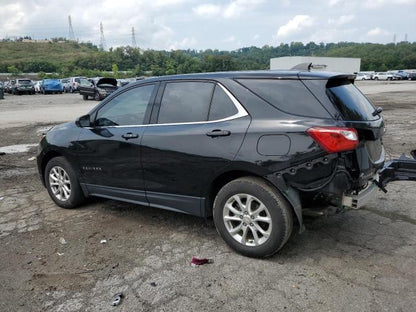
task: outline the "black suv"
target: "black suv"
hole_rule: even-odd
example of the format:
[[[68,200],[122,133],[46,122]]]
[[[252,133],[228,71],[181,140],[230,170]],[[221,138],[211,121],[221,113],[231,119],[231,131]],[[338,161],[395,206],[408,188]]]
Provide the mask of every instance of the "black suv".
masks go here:
[[[15,80],[11,80],[11,93],[14,94],[20,95],[24,93],[31,94],[35,94],[35,91],[33,82],[29,79],[17,79]]]
[[[81,204],[87,196],[96,196],[176,211],[203,217],[213,216],[217,231],[233,249],[247,256],[264,257],[274,254],[286,243],[292,232],[294,218],[303,229],[302,213],[310,211],[320,214],[330,211],[338,212],[347,207],[357,208],[362,206],[376,188],[375,181],[383,189],[386,183],[375,178],[383,166],[385,157],[382,139],[385,129],[380,109],[375,109],[354,85],[354,75],[293,71],[262,71],[197,74],[160,77],[132,83],[112,94],[91,111],[75,121],[56,126],[48,132],[41,141],[37,160],[40,176],[52,199],[62,208],[73,208]]]

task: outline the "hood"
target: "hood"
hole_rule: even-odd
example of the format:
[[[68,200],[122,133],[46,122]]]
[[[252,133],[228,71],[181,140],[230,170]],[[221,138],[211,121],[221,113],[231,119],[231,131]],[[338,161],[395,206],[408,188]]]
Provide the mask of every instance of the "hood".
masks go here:
[[[96,81],[96,86],[105,85],[111,85],[115,87],[117,87],[117,80],[113,78],[101,78]]]

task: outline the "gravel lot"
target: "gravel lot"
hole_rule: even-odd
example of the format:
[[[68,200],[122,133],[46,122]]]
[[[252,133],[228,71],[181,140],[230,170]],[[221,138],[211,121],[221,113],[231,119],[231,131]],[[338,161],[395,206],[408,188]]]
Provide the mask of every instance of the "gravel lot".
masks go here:
[[[271,311],[412,311],[416,301],[416,183],[395,182],[389,185],[387,194],[381,193],[362,210],[346,212],[335,217],[306,219],[306,232],[300,235],[296,231],[282,251],[268,260],[258,260],[242,257],[231,251],[217,234],[212,221],[166,211],[106,200],[94,200],[84,207],[76,210],[64,210],[54,204],[38,179],[35,160],[36,147],[28,145],[26,152],[8,153],[0,157],[0,261],[0,311]],[[22,144],[36,144],[43,129],[62,121],[72,120],[90,110],[98,102],[82,100],[79,94],[6,96],[0,103],[0,147]],[[386,149],[391,158],[416,148],[416,82],[364,82],[356,83],[377,106],[382,106],[387,124]],[[213,259],[214,263],[192,268],[188,263],[193,255]],[[118,307],[111,307],[112,296],[121,291],[125,296]]]

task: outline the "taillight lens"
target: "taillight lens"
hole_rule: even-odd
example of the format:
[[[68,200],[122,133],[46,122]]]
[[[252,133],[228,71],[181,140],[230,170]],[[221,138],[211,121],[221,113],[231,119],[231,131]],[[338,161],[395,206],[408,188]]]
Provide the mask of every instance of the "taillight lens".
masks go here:
[[[359,144],[358,135],[357,131],[353,128],[333,127],[314,127],[307,130],[307,133],[325,150],[329,153],[334,153],[351,150],[355,149]]]

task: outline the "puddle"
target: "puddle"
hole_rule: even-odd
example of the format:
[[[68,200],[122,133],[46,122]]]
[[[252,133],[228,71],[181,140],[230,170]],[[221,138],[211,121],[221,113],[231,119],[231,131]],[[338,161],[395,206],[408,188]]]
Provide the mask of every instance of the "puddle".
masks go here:
[[[40,127],[42,128],[37,128],[36,131],[37,136],[39,136],[43,134],[44,133],[45,133],[51,129],[54,125],[48,125],[50,126]]]
[[[0,153],[12,154],[15,153],[21,153],[28,152],[31,147],[34,147],[38,145],[39,144],[18,144],[20,145],[15,145],[0,147]]]

